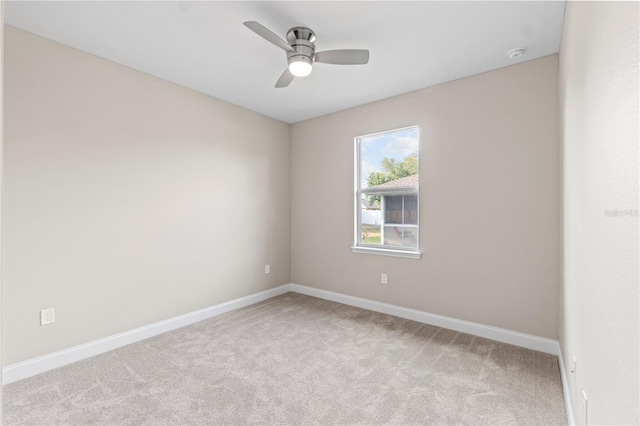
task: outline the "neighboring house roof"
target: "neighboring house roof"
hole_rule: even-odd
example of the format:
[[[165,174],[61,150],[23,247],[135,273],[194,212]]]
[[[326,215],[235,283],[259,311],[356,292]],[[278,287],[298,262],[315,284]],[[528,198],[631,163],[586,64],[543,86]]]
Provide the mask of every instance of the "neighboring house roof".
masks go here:
[[[378,185],[370,188],[380,189],[381,188],[397,188],[416,187],[418,186],[419,174],[412,175],[401,178]]]
[[[370,209],[379,210],[380,208],[377,202],[371,203],[369,202],[367,198],[365,198],[361,200],[361,207],[365,209]]]

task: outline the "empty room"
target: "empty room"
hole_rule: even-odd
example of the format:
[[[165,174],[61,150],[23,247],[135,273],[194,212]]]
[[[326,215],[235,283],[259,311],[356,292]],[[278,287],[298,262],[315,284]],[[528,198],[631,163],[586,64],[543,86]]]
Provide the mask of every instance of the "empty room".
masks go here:
[[[1,421],[3,425],[373,425],[640,425],[639,74],[639,2],[559,1],[178,1],[4,1],[0,4],[2,60],[1,257]]]

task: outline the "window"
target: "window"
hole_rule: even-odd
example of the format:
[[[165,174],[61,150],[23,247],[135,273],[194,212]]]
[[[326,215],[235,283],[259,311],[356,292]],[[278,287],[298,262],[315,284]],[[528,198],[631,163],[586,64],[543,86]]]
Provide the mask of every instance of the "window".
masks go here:
[[[355,243],[353,252],[381,254],[414,258],[419,258],[419,130],[416,126],[358,137],[355,140],[356,173],[355,204]]]

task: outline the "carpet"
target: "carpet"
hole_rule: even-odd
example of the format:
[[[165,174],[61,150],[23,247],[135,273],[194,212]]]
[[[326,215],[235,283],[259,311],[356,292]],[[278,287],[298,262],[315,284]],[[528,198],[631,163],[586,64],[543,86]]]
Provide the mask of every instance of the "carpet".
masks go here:
[[[292,425],[331,424],[358,425],[390,424],[479,425],[538,425],[567,424],[557,357],[461,333],[294,293],[287,294],[51,371],[4,386],[3,391],[4,425],[196,425],[235,424]]]

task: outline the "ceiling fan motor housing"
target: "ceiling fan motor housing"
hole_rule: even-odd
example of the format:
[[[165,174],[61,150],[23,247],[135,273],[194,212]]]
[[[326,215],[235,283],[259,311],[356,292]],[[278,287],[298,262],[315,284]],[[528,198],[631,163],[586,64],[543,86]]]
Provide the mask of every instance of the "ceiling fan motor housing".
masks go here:
[[[312,30],[304,27],[294,27],[287,32],[287,41],[295,50],[295,52],[287,52],[288,63],[297,62],[305,62],[311,65],[313,63],[313,59],[315,52],[315,43],[316,37]]]

